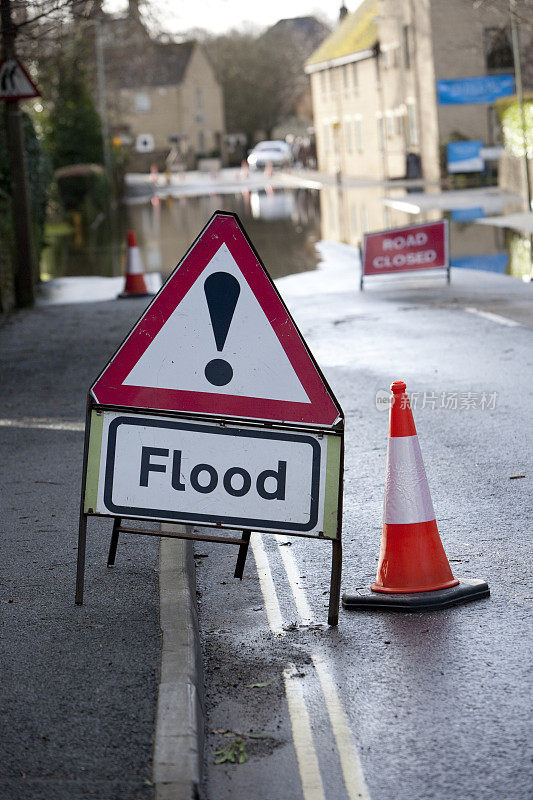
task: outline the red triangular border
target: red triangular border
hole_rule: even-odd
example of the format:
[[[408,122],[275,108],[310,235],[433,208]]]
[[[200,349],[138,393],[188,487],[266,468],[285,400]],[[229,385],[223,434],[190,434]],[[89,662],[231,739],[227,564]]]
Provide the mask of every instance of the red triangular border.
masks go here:
[[[216,212],[92,386],[91,391],[94,400],[101,405],[245,419],[332,427],[343,418],[341,409],[306,345],[274,285],[247,237],[237,216],[226,212]],[[268,319],[311,402],[301,403],[230,395],[122,385],[124,380],[223,243],[227,246]]]
[[[8,95],[4,94],[0,94],[0,101],[6,101],[6,102],[25,99],[32,99],[37,97],[41,97],[41,93],[24,66],[18,59],[5,59],[0,60],[0,69],[5,62],[9,60],[15,60],[25,76],[30,83],[34,90],[34,93],[30,94]]]

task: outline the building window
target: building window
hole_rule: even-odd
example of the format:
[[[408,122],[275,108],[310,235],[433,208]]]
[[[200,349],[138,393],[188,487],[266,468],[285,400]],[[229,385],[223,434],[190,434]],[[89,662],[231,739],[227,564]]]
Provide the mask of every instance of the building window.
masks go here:
[[[151,99],[149,93],[136,93],[134,96],[134,107],[136,112],[149,112],[151,109]]]
[[[416,115],[415,109],[415,105],[413,101],[408,101],[407,104],[408,121],[409,131],[409,140],[411,145],[418,145],[418,133]]]
[[[403,45],[404,65],[406,69],[410,69],[411,65],[410,39],[410,32],[409,25],[403,25]]]
[[[354,91],[358,91],[358,67],[357,62],[353,62],[351,66],[352,82],[352,84]]]
[[[200,110],[203,106],[203,97],[202,90],[197,88],[195,91],[196,108]]]
[[[349,67],[345,65],[342,69],[343,83],[343,88],[346,92],[349,88]]]
[[[394,45],[390,46],[386,49],[383,49],[381,54],[383,67],[384,69],[388,69],[393,68],[398,66],[398,45]]]
[[[363,152],[363,147],[362,124],[362,118],[358,117],[355,121],[355,136],[356,148],[359,153]]]
[[[199,131],[198,136],[198,150],[200,154],[205,154],[206,150],[206,145],[205,134],[203,131]]]
[[[384,122],[382,117],[378,117],[377,122],[378,142],[378,146],[381,151],[385,151],[385,131]]]
[[[395,132],[394,129],[394,118],[392,114],[392,112],[387,112],[386,119],[386,125],[387,135],[390,139],[391,138],[393,137]]]
[[[352,120],[346,120],[344,124],[346,149],[348,153],[352,153],[353,151],[352,125]]]
[[[511,41],[511,37],[509,28],[505,27],[503,28],[486,28],[484,31],[484,47],[486,67],[488,71],[513,68],[513,55]]]
[[[401,110],[397,109],[394,119],[395,119],[395,132],[397,136],[402,136],[403,132],[403,120]]]

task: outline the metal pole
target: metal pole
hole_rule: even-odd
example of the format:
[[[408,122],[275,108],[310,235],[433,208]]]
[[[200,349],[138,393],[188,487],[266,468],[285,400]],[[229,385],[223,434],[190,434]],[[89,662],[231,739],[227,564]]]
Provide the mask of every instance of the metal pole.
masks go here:
[[[518,29],[516,22],[516,0],[510,0],[510,11],[512,42],[514,69],[517,95],[520,107],[523,139],[523,147],[524,151],[523,160],[523,168],[525,176],[525,188],[526,192],[525,199],[527,206],[526,210],[531,212],[531,201],[532,197],[531,180],[529,172],[527,145],[527,127],[524,104],[522,75],[519,46]]]
[[[524,104],[522,74],[520,57],[518,28],[516,20],[516,0],[509,0],[513,56],[516,90],[520,107],[523,141],[523,159],[522,164],[525,182],[525,198],[526,212],[531,212],[532,191],[528,157],[528,146],[527,127]],[[531,270],[530,279],[533,282],[533,235],[529,234]]]
[[[17,100],[10,100],[6,102],[5,113],[7,142],[10,159],[12,216],[13,231],[15,240],[14,255],[15,264],[14,279],[15,300],[18,307],[31,306],[34,301],[34,285],[37,275],[31,219],[31,205],[26,163],[24,136],[21,111]],[[16,50],[15,46],[16,28],[12,21],[10,0],[0,0],[2,50],[5,59],[16,59]]]
[[[111,186],[112,175],[111,174],[111,156],[109,140],[109,129],[106,98],[106,84],[103,46],[102,25],[98,19],[95,23],[96,64],[97,72],[97,84],[99,113],[101,122],[104,163],[107,176]]]

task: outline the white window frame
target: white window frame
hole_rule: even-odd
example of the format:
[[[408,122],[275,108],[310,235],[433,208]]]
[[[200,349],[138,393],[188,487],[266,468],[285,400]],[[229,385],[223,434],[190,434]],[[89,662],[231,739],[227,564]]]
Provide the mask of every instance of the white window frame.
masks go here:
[[[361,115],[357,115],[354,120],[355,134],[355,147],[357,152],[361,153],[364,151],[363,128],[363,119]]]

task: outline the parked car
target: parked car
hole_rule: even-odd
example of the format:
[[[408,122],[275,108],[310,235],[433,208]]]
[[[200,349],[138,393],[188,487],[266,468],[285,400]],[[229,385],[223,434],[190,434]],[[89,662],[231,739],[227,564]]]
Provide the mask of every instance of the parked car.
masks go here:
[[[264,169],[266,165],[270,163],[274,167],[282,167],[289,166],[292,161],[292,156],[291,149],[288,144],[280,140],[259,142],[251,151],[248,156],[248,164],[251,169]]]

